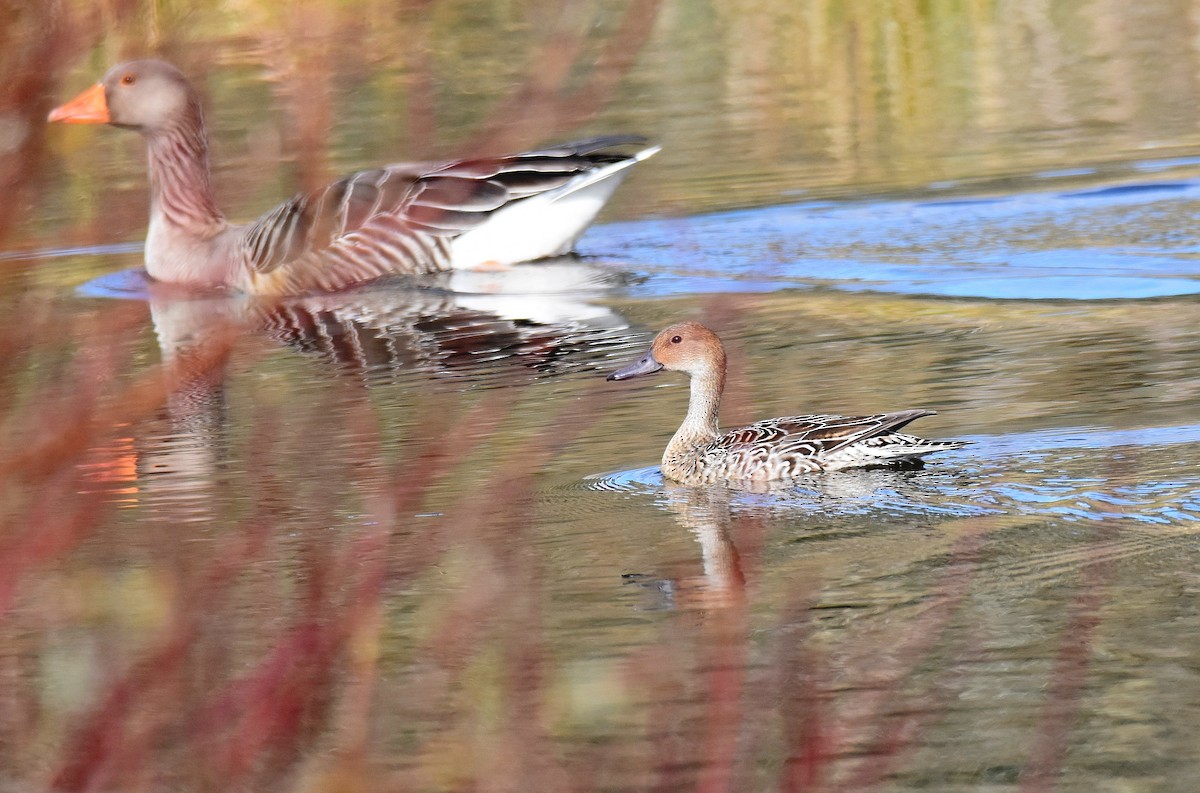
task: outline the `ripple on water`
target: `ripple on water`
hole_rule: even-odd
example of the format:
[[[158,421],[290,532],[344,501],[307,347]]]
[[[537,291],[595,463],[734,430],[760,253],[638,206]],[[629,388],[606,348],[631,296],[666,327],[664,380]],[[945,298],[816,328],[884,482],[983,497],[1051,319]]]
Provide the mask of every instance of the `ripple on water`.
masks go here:
[[[1186,180],[1116,184],[1086,190],[924,200],[794,204],[684,218],[618,224],[602,229],[610,256],[639,263],[651,276],[640,291],[663,295],[712,291],[754,291],[817,286],[856,291],[1011,300],[1096,300],[1141,299],[1200,294],[1200,279],[1196,279],[1192,246],[1179,245],[1178,229],[1189,227],[1200,183]],[[1104,239],[1129,240],[1119,247],[1095,242],[1101,232]]]
[[[721,488],[728,495],[730,509],[735,513],[739,511],[793,513],[814,513],[851,516],[890,514],[895,516],[934,515],[961,516],[987,514],[997,511],[994,507],[951,501],[946,498],[954,492],[944,481],[950,474],[928,468],[920,471],[878,469],[820,473],[801,477],[783,486],[755,486],[761,489]],[[660,505],[681,498],[679,487],[665,482],[658,467],[654,466],[589,477],[585,482],[587,489],[650,497]]]
[[[1171,447],[1200,443],[1200,425],[1131,430],[1071,429],[975,438],[973,446],[931,459],[926,469],[914,471],[878,469],[813,474],[763,492],[729,489],[729,509],[777,514],[819,514],[827,516],[953,517],[1016,514],[1074,522],[1124,521],[1149,526],[1195,524],[1200,518],[1200,473],[1180,476]],[[587,489],[647,497],[660,505],[677,497],[656,466],[591,476],[582,483]]]
[[[150,298],[150,282],[144,268],[136,267],[109,272],[95,278],[79,286],[75,293],[82,297],[109,299],[146,300]]]

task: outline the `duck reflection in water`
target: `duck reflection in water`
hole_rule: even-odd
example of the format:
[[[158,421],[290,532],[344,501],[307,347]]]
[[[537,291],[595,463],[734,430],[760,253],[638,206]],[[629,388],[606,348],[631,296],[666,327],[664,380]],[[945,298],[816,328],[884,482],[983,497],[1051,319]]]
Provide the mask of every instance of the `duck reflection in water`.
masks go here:
[[[702,574],[655,578],[646,575],[626,574],[626,582],[655,592],[645,607],[653,609],[707,610],[722,609],[743,604],[746,596],[746,580],[740,555],[733,537],[733,521],[730,503],[732,492],[725,487],[696,487],[664,480],[662,505],[675,516],[681,526],[693,534],[700,547]]]

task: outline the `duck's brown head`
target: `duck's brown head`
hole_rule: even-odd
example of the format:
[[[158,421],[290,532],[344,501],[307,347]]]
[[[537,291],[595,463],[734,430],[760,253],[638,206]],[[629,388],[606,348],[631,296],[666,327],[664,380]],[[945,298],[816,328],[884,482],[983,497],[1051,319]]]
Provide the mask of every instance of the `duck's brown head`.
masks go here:
[[[686,321],[671,325],[657,335],[648,352],[636,362],[609,375],[607,380],[622,380],[663,370],[682,371],[694,376],[715,376],[725,373],[726,357],[722,343],[714,332],[697,322]]]

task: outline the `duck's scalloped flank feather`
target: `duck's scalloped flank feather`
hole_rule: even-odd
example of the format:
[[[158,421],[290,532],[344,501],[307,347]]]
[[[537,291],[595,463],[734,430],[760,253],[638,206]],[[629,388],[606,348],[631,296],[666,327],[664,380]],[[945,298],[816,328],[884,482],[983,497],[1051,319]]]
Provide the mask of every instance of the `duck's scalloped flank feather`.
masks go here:
[[[725,480],[784,480],[801,474],[849,468],[891,465],[913,462],[930,453],[961,448],[969,442],[930,440],[893,431],[917,419],[935,413],[927,410],[911,410],[894,413],[855,417],[835,415],[806,415],[769,419],[727,432],[709,443],[675,460],[663,459],[669,475],[685,481],[714,482]]]

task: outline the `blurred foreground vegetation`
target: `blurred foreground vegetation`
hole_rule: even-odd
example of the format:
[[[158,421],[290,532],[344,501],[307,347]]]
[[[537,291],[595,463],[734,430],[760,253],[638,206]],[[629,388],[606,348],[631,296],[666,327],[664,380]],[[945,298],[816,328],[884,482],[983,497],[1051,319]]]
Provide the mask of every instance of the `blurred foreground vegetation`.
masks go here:
[[[617,390],[600,376],[645,341],[641,330],[537,329],[462,312],[402,318],[390,348],[405,365],[363,372],[363,337],[339,333],[337,312],[236,304],[173,349],[159,304],[78,299],[67,290],[113,262],[100,255],[77,267],[34,254],[0,261],[0,790],[874,790],[1095,789],[1107,777],[1189,791],[1194,713],[1175,691],[1194,684],[1194,526],[1002,515],[831,516],[734,509],[709,492],[607,493],[589,474],[653,463],[683,404],[680,384]],[[178,62],[206,94],[222,199],[232,217],[252,216],[300,187],[379,161],[521,147],[599,132],[638,131],[665,145],[620,192],[609,219],[894,192],[986,193],[1053,172],[1086,181],[1158,159],[1196,155],[1200,11],[1188,2],[795,2],[337,2],[61,2],[0,4],[0,250],[63,248],[141,240],[146,216],[143,154],[137,137],[112,128],[45,128],[45,113],[121,59],[152,54]],[[635,328],[655,328],[664,317],[699,316],[723,329],[735,354],[726,423],[775,411],[944,406],[930,434],[995,435],[1097,425],[1119,428],[1194,424],[1196,325],[1192,301],[1088,306],[913,299],[814,292],[614,302]],[[1119,491],[1140,470],[1166,481],[1189,464],[1178,448],[1132,447],[1063,463],[1121,511]],[[1015,500],[1040,471],[1012,473]],[[956,475],[985,479],[986,460]]]

